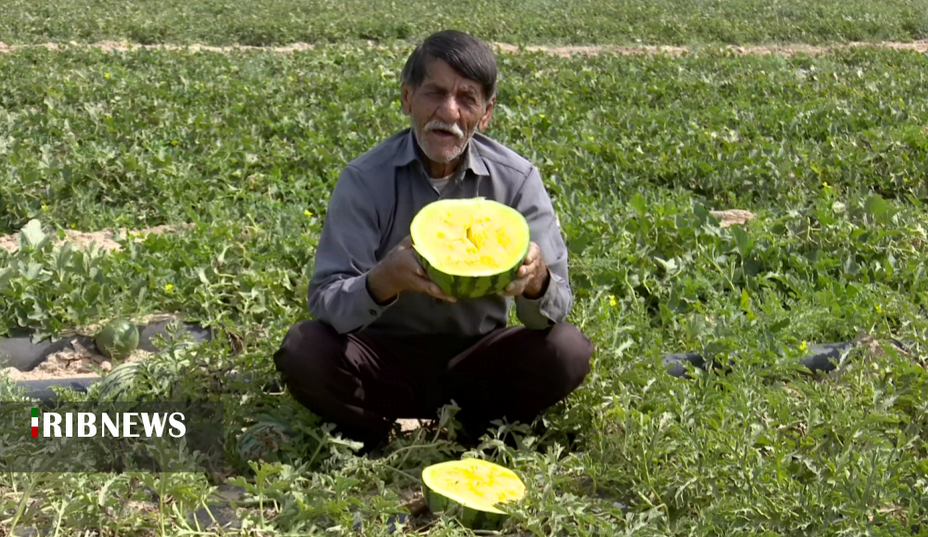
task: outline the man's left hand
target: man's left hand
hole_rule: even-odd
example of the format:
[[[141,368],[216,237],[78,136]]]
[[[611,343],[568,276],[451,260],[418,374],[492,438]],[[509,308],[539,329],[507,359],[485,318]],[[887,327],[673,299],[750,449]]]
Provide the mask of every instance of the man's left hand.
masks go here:
[[[548,269],[542,257],[540,249],[535,242],[531,242],[529,250],[524,261],[517,274],[517,279],[510,283],[501,294],[508,296],[522,296],[532,299],[540,297],[546,290],[550,276]]]

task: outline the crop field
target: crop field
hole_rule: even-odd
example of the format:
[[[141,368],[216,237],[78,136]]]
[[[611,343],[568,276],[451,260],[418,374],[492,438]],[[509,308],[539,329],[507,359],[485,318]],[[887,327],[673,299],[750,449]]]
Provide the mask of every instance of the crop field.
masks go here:
[[[156,355],[146,362],[161,367],[133,392],[151,401],[206,396],[224,403],[224,443],[233,467],[221,473],[14,472],[35,454],[13,445],[0,458],[0,535],[474,535],[452,517],[423,513],[417,495],[423,466],[464,456],[483,457],[517,471],[528,489],[501,533],[513,536],[879,536],[928,535],[928,360],[920,351],[928,326],[928,42],[928,5],[921,1],[627,1],[406,3],[275,0],[251,4],[204,0],[147,2],[4,1],[0,31],[0,337],[58,338],[112,319],[171,314],[218,330],[212,341]],[[363,457],[274,385],[273,354],[290,325],[307,317],[305,293],[329,196],[343,165],[409,123],[399,108],[399,73],[415,42],[449,26],[507,46],[498,53],[501,94],[487,133],[535,162],[550,192],[569,248],[575,304],[569,319],[596,344],[591,374],[577,391],[547,414],[545,434],[505,423],[474,449],[456,444],[452,407],[436,423],[399,433],[382,458]],[[241,428],[267,418],[291,426],[289,440],[249,462],[236,447]],[[825,343],[855,343],[857,351],[824,372],[800,365],[809,348]],[[671,375],[662,359],[670,353],[697,353],[722,365]],[[28,401],[14,377],[0,376],[3,401]],[[517,47],[625,47],[585,54]],[[508,430],[523,438],[518,450],[497,439]],[[60,391],[68,401],[94,400],[90,393]],[[661,53],[642,45],[689,47]],[[190,45],[254,47],[190,50]]]

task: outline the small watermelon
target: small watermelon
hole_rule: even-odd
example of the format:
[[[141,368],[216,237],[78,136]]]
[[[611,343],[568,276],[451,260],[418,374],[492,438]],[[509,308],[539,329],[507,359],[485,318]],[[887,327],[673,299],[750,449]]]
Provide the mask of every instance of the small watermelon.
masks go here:
[[[109,322],[97,335],[95,339],[95,344],[102,354],[108,358],[115,361],[120,361],[126,359],[132,352],[138,348],[139,340],[139,332],[137,327],[127,319],[116,319]]]
[[[457,461],[450,461],[431,465],[422,470],[423,494],[432,513],[444,512],[457,518],[465,527],[476,530],[496,531],[502,528],[509,514],[499,508],[503,504],[523,499],[526,490],[523,482],[513,471],[493,463],[475,458],[467,458]]]

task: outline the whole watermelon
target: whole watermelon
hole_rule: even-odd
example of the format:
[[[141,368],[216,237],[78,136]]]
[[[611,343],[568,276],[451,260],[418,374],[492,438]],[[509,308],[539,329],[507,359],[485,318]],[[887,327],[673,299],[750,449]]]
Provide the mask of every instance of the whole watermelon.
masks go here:
[[[101,401],[122,401],[126,399],[126,395],[133,389],[137,381],[141,375],[140,373],[142,363],[137,361],[131,362],[124,362],[115,367],[109,372],[105,374],[100,382],[100,387],[99,396]]]
[[[137,327],[129,320],[120,318],[110,321],[97,335],[95,339],[95,344],[102,354],[111,360],[116,361],[121,361],[129,357],[131,353],[137,349],[139,344],[139,332]]]
[[[287,425],[272,421],[262,421],[248,427],[241,435],[237,441],[237,449],[241,457],[246,461],[255,460],[275,460],[278,450],[290,441],[292,432]]]

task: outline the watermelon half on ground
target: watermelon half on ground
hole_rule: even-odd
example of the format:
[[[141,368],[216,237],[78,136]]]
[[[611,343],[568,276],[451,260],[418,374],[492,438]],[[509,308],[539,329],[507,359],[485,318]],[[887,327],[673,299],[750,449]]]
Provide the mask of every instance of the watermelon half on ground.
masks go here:
[[[494,463],[474,458],[466,458],[461,460],[438,463],[427,467],[422,471],[423,493],[431,513],[446,513],[458,519],[465,527],[475,530],[495,531],[501,529],[510,514],[502,509],[504,504],[521,500],[525,494],[525,485],[515,472]]]
[[[419,261],[431,279],[448,295],[457,298],[477,298],[501,292],[517,277],[517,273],[528,253],[531,242],[530,228],[524,216],[518,211],[502,203],[480,197],[475,198],[438,200],[423,207],[415,216],[410,226],[410,236]]]

